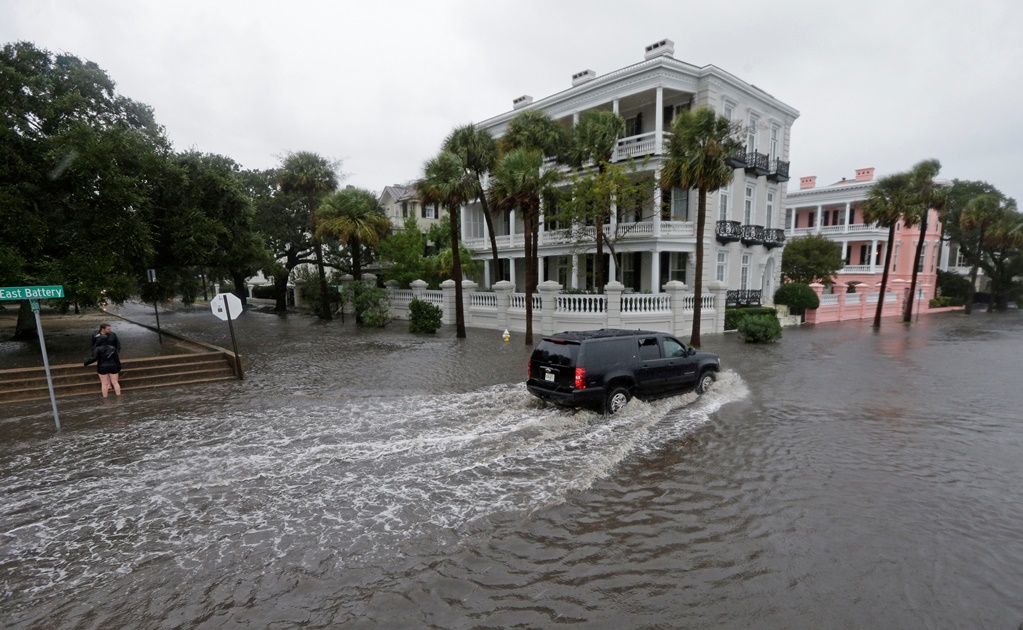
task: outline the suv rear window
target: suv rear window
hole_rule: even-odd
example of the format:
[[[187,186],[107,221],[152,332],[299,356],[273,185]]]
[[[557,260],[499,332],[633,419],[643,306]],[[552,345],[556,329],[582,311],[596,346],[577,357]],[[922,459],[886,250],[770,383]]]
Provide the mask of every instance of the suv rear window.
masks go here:
[[[543,364],[558,366],[574,366],[579,352],[579,344],[575,343],[557,343],[544,339],[537,347],[533,354],[532,359]]]
[[[636,341],[631,337],[615,338],[603,340],[593,340],[586,344],[584,362],[589,366],[596,366],[609,367],[630,362],[634,354]]]

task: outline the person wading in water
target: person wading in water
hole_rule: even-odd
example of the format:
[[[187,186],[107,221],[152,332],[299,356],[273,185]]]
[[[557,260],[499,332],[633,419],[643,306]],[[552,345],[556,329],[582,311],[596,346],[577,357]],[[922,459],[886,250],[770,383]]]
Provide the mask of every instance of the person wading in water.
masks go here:
[[[111,386],[118,397],[121,393],[119,382],[119,374],[121,370],[119,355],[121,348],[117,335],[111,329],[111,325],[102,322],[97,333],[93,335],[92,342],[93,346],[91,358],[85,361],[86,367],[95,361],[97,365],[97,372],[101,382],[101,393],[104,398],[108,396]]]

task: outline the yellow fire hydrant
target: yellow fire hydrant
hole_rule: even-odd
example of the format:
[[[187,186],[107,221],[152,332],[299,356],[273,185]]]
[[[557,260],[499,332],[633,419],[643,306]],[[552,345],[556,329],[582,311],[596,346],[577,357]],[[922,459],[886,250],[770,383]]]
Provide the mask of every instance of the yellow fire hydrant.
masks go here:
[[[506,328],[505,330],[502,337],[504,342],[506,342],[506,343],[510,341],[510,334],[509,332]]]

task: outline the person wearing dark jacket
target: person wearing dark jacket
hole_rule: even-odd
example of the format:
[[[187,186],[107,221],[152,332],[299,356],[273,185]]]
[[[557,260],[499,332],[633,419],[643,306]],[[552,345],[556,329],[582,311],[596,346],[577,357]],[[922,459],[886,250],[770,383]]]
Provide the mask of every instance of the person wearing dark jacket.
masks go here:
[[[97,333],[92,336],[92,356],[85,363],[86,367],[93,362],[97,363],[97,372],[101,382],[101,393],[103,397],[107,397],[110,389],[114,389],[115,395],[120,396],[119,374],[121,370],[119,355],[121,348],[117,335],[111,329],[111,325],[102,322]]]

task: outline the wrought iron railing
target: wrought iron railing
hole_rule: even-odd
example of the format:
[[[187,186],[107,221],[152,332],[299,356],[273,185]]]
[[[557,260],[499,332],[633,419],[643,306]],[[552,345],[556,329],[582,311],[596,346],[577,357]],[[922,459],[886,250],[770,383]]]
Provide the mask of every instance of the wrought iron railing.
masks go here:
[[[784,244],[786,238],[784,229],[778,228],[766,228],[764,231],[764,239],[763,244],[769,249],[781,246]]]
[[[770,161],[771,163],[768,175],[768,179],[777,182],[785,182],[789,180],[789,162],[776,158]]]
[[[750,290],[728,290],[726,294],[726,307],[757,307],[761,306],[761,290]]]
[[[737,221],[716,221],[715,235],[718,241],[724,243],[738,241],[741,237],[741,224]]]
[[[742,225],[740,231],[740,237],[743,243],[747,245],[752,245],[764,243],[764,227],[755,225]]]

